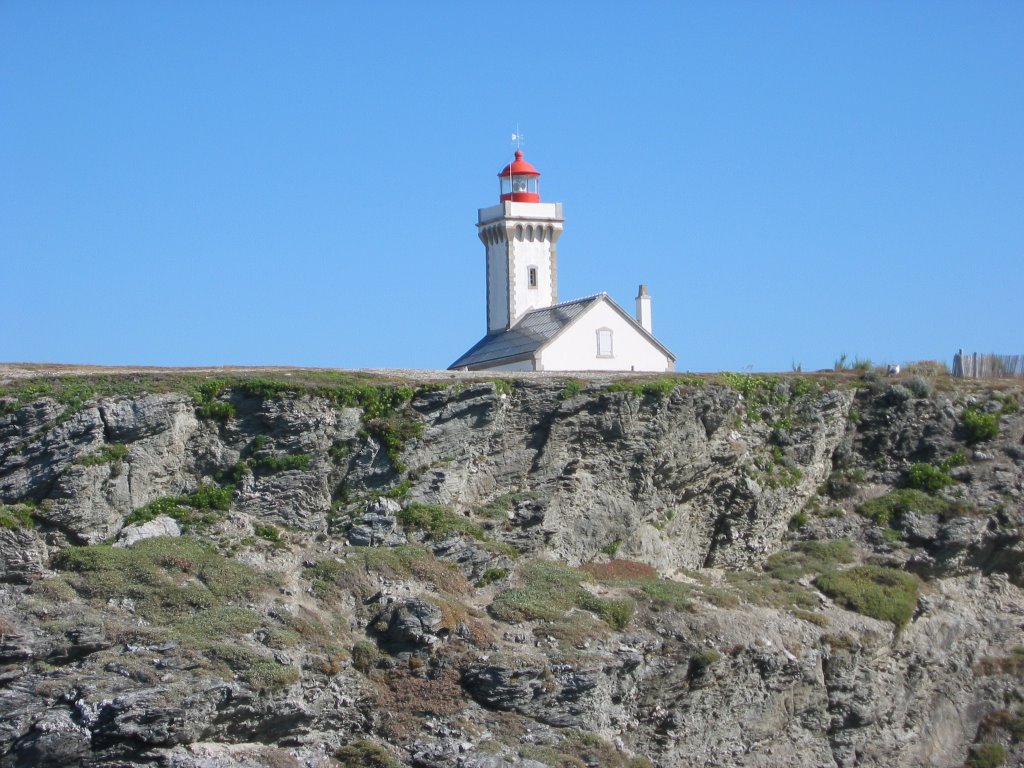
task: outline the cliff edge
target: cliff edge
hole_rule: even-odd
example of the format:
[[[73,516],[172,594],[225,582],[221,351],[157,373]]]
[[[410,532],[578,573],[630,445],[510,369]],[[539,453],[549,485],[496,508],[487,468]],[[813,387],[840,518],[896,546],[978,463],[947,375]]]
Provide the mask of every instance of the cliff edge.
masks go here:
[[[993,766],[1024,761],[1024,391],[1016,382],[967,383],[940,375],[853,374],[499,378],[244,368],[232,371],[36,372],[0,381],[0,711],[0,766],[466,766]]]

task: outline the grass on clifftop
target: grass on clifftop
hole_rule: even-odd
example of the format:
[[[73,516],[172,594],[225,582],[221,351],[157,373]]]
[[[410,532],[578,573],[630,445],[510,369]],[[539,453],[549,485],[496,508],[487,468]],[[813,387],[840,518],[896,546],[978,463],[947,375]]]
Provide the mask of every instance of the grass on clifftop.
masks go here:
[[[269,398],[284,394],[313,395],[325,397],[338,405],[363,408],[367,419],[386,417],[413,397],[417,389],[399,377],[364,372],[295,369],[276,371],[242,371],[201,373],[193,371],[169,371],[138,373],[111,373],[67,374],[16,379],[0,385],[0,397],[9,400],[0,405],[0,415],[12,412],[27,403],[48,397],[65,406],[65,417],[78,411],[88,401],[103,397],[135,397],[149,393],[180,393],[189,395],[200,410],[200,415],[210,418],[226,418],[234,414],[234,407],[219,398],[229,390],[238,389],[247,396]],[[417,385],[420,390],[437,387],[428,382]]]

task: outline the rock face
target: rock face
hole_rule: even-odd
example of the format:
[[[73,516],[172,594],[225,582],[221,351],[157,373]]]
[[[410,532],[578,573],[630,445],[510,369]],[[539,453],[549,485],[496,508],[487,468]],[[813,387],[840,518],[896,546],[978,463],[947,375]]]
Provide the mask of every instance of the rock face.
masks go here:
[[[357,546],[400,546],[408,542],[406,537],[400,529],[395,514],[401,511],[401,507],[394,499],[378,498],[369,503],[365,513],[356,518],[348,533],[348,543]]]
[[[961,766],[975,754],[1017,765],[1024,759],[1024,426],[1021,389],[915,379],[732,376],[646,380],[461,379],[422,384],[296,372],[229,380],[126,379],[123,386],[77,380],[0,383],[0,707],[0,765],[336,766],[342,765],[484,766]],[[998,425],[995,437],[971,432],[969,413]]]

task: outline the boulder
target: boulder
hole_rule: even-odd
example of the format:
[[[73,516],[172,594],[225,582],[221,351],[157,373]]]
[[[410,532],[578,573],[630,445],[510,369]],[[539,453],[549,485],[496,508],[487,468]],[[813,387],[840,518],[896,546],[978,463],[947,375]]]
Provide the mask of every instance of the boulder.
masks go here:
[[[443,615],[441,609],[426,600],[418,598],[410,598],[401,603],[390,605],[374,619],[371,626],[379,635],[384,646],[395,655],[428,649],[442,642],[447,636],[447,630],[442,629]]]
[[[181,528],[177,521],[167,516],[161,515],[147,522],[128,526],[121,530],[118,535],[118,540],[114,543],[113,547],[129,547],[141,540],[163,536],[176,537],[181,536]]]

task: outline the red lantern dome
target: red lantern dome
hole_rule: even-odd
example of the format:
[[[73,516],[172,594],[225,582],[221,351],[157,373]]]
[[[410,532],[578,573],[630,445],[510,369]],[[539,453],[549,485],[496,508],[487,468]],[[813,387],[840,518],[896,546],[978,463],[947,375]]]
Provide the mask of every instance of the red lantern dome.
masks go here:
[[[539,186],[539,178],[540,174],[533,165],[524,160],[522,151],[518,149],[515,153],[515,160],[504,168],[499,174],[501,195],[499,200],[506,201],[536,203],[540,203]]]

